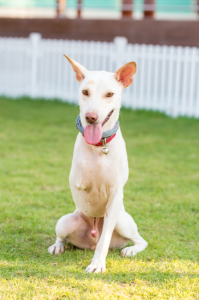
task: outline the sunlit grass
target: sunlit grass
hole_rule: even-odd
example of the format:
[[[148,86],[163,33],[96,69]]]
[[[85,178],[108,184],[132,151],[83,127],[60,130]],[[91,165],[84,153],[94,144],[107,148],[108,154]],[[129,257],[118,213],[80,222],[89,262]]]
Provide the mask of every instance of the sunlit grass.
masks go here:
[[[79,108],[55,101],[33,101],[26,99],[16,101],[0,98],[0,247],[0,299],[195,299],[199,299],[199,268],[198,264],[199,250],[199,120],[183,118],[173,119],[159,113],[139,111],[123,110],[120,117],[120,125],[126,142],[129,162],[130,176],[124,192],[124,200],[126,209],[134,218],[141,234],[149,244],[148,248],[133,258],[123,258],[118,250],[108,252],[106,265],[107,271],[103,274],[85,274],[84,271],[93,255],[92,251],[75,249],[70,245],[62,256],[50,256],[47,252],[47,247],[54,242],[55,236],[54,228],[57,221],[62,215],[73,211],[75,207],[71,195],[68,180],[74,144],[77,133],[75,122]]]

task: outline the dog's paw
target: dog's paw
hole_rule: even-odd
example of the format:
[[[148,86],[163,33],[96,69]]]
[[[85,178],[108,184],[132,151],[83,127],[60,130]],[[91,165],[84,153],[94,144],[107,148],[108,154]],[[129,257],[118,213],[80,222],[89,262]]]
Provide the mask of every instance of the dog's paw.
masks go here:
[[[64,251],[64,243],[63,243],[59,241],[56,242],[56,243],[48,248],[48,251],[51,255],[56,254],[62,254]]]
[[[130,246],[132,247],[128,247],[124,248],[121,252],[121,255],[125,257],[135,256],[137,253],[135,248],[134,250],[134,246]]]
[[[136,245],[124,248],[121,252],[121,255],[125,257],[135,256],[138,253],[144,250],[148,245],[148,244],[145,240],[142,244],[138,245]]]
[[[85,272],[88,273],[101,273],[105,272],[106,268],[105,267],[105,260],[103,261],[99,259],[92,259],[90,265],[86,268]]]

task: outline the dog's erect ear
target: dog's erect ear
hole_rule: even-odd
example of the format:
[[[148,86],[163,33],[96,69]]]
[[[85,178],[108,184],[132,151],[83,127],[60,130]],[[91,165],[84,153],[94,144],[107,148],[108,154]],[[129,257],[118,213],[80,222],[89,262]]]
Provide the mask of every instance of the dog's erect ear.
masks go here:
[[[135,62],[129,62],[123,66],[118,70],[116,72],[114,76],[117,81],[122,84],[123,88],[125,88],[132,84],[133,78],[136,72],[137,67]]]
[[[73,69],[76,74],[76,78],[79,82],[83,82],[82,81],[85,77],[85,76],[88,72],[88,70],[80,64],[77,62],[73,60],[69,57],[64,54],[64,55],[67,59],[71,65]]]

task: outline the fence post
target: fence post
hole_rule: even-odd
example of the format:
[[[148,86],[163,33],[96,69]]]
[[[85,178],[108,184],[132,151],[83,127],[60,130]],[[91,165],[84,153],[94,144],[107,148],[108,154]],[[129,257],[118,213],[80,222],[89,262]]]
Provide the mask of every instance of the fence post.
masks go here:
[[[37,60],[39,52],[38,50],[40,41],[41,39],[41,34],[37,33],[31,33],[29,37],[30,37],[31,47],[31,96],[32,98],[36,97],[37,93],[37,81],[36,83],[37,77]]]
[[[145,0],[144,3],[144,18],[154,18],[155,4],[155,0]]]
[[[114,41],[114,51],[115,55],[114,58],[116,63],[116,67],[117,69],[115,71],[121,67],[124,63],[125,54],[127,50],[126,48],[127,48],[128,41],[126,37],[115,37],[113,43]]]
[[[114,59],[114,65],[115,70],[113,71],[116,71],[121,68],[124,64],[128,62],[128,41],[126,37],[115,37],[114,40],[114,45],[113,50],[115,54],[113,57]],[[122,102],[124,107],[127,107],[128,105],[128,97],[127,99],[126,94],[125,92],[123,96],[123,100]]]

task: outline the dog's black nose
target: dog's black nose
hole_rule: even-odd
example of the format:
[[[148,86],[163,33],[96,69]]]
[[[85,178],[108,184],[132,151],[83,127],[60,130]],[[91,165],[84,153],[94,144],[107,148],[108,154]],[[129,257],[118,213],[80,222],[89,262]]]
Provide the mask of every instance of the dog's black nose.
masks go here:
[[[98,117],[99,116],[95,113],[91,112],[87,113],[86,113],[85,117],[88,123],[92,124],[97,121]]]

